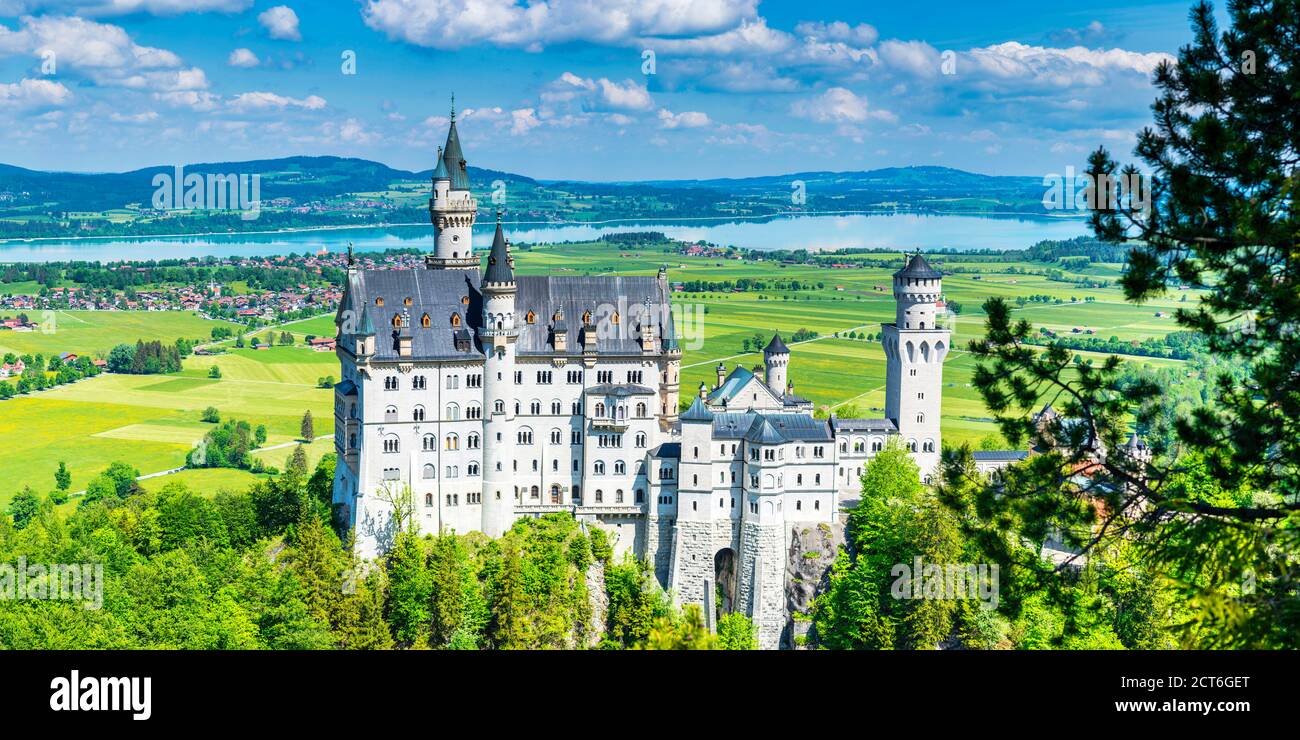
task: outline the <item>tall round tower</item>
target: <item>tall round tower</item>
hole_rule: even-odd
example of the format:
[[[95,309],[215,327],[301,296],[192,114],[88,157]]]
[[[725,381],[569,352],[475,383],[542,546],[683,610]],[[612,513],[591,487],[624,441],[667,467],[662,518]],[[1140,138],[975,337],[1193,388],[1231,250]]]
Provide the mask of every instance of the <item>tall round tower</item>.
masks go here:
[[[432,178],[432,196],[429,202],[429,212],[435,235],[435,253],[424,258],[428,269],[474,269],[479,266],[472,249],[472,228],[476,220],[477,204],[471,193],[467,169],[458,135],[453,104],[449,129],[445,147],[440,148],[438,159]]]
[[[893,277],[893,291],[896,302],[896,321],[882,326],[882,341],[887,359],[886,416],[896,424],[898,434],[927,478],[937,469],[941,447],[940,428],[943,362],[951,346],[951,331],[940,326],[940,320],[947,309],[942,309],[942,273],[929,265],[925,258],[917,253]]]
[[[479,336],[484,355],[484,418],[482,516],[481,531],[492,537],[499,537],[512,525],[514,518],[515,411],[514,406],[515,342],[518,336],[515,307],[517,287],[507,244],[498,215],[495,235],[482,280],[483,314]]]
[[[765,381],[769,388],[779,397],[783,397],[786,393],[788,373],[788,365],[790,358],[790,351],[783,341],[778,331],[773,337],[764,350]]]

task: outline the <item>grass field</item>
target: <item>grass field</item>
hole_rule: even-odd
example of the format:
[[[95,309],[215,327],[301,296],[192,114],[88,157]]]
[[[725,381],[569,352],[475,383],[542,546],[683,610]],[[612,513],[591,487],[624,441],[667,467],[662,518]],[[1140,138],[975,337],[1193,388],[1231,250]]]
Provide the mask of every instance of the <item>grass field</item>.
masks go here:
[[[47,356],[67,351],[92,357],[105,356],[118,343],[134,343],[138,340],[172,342],[179,338],[194,339],[208,339],[213,328],[219,326],[238,328],[237,324],[219,320],[210,320],[188,311],[147,312],[139,311],[58,311],[29,311],[29,319],[41,327],[35,332],[0,331],[0,354],[13,353],[18,355],[42,353]]]
[[[182,372],[165,376],[105,376],[0,403],[0,481],[0,506],[25,485],[47,491],[59,461],[67,462],[77,491],[114,459],[128,462],[146,474],[177,467],[210,426],[198,420],[201,410],[212,405],[230,417],[268,426],[268,447],[294,440],[302,414],[310,408],[320,435],[332,431],[332,393],[316,387],[321,376],[340,376],[335,354],[302,347],[306,335],[332,336],[333,316],[321,316],[275,328],[295,335],[295,345],[260,351],[231,348],[224,354],[186,358]],[[761,354],[742,350],[742,340],[780,330],[788,337],[799,328],[818,332],[819,339],[793,344],[790,372],[797,393],[835,412],[883,415],[885,358],[878,342],[834,337],[836,333],[880,331],[880,323],[893,321],[894,303],[889,289],[891,268],[829,269],[764,262],[692,258],[650,249],[628,251],[606,244],[520,249],[516,267],[524,274],[580,275],[617,274],[651,275],[668,263],[671,281],[756,279],[795,280],[821,287],[797,291],[677,293],[673,303],[699,307],[687,312],[701,321],[685,325],[682,395],[689,398],[701,382],[713,385],[716,365],[761,365]],[[1075,327],[1126,340],[1160,336],[1176,329],[1173,319],[1154,316],[1195,301],[1194,291],[1180,292],[1142,306],[1127,305],[1117,287],[1085,288],[1024,273],[1049,267],[1033,263],[998,263],[945,256],[937,259],[945,269],[970,269],[944,278],[945,297],[962,305],[945,373],[942,425],[945,442],[975,441],[997,431],[970,381],[975,362],[964,347],[983,332],[982,301],[993,295],[1009,298],[1045,294],[1065,300],[1059,304],[1030,303],[1016,311],[1031,322],[1067,335]],[[56,311],[54,334],[0,332],[0,351],[102,353],[123,340],[208,336],[214,323],[187,312],[151,313]],[[151,490],[178,479],[205,493],[246,487],[257,476],[234,470],[189,470],[144,481]],[[1092,265],[1082,270],[1061,269],[1067,279],[1116,280],[1119,265]],[[293,446],[257,453],[273,466],[282,467]],[[312,464],[333,447],[330,440],[319,440],[309,448]],[[1177,361],[1133,357],[1133,361],[1167,366]],[[221,379],[207,377],[213,364],[221,369]]]

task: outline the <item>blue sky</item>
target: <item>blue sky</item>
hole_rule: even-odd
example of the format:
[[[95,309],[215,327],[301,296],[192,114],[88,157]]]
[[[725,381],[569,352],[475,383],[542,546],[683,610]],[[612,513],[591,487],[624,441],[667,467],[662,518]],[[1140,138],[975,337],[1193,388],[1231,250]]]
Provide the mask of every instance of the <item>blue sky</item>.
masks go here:
[[[319,154],[366,157],[405,169],[428,169],[445,131],[450,94],[454,93],[468,160],[473,164],[543,178],[618,180],[726,177],[932,164],[994,174],[1041,175],[1080,165],[1099,143],[1127,158],[1136,132],[1150,121],[1150,70],[1188,40],[1188,0],[1139,4],[1106,0],[1088,2],[790,2],[771,0],[257,0],[0,0],[0,162],[41,169],[107,172],[151,165]],[[355,59],[355,75],[345,68],[345,52]]]

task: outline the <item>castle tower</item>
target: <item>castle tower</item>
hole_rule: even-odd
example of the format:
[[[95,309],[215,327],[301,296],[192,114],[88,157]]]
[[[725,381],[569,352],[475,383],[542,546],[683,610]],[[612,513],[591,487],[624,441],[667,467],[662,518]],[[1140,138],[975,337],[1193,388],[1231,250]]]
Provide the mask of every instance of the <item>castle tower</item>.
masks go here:
[[[515,367],[515,343],[517,336],[515,306],[517,286],[513,273],[513,266],[498,214],[495,235],[482,280],[483,320],[478,336],[485,355],[484,370],[484,416],[482,516],[481,531],[492,537],[500,537],[513,524],[515,495],[513,468],[515,461],[515,434],[513,390]]]
[[[473,256],[472,243],[472,229],[476,218],[477,204],[471,193],[466,162],[463,155],[456,125],[453,101],[450,124],[445,147],[440,148],[438,159],[432,178],[432,196],[429,202],[429,212],[435,235],[435,253],[424,258],[428,269],[476,269],[479,263]]]
[[[947,312],[938,306],[942,298],[942,273],[930,266],[923,256],[917,254],[912,257],[904,268],[893,275],[893,291],[896,302],[896,321],[882,326],[882,341],[887,358],[886,417],[894,422],[905,445],[914,452],[913,457],[927,479],[938,468],[940,446],[940,422],[942,386],[942,364],[951,345],[951,331],[938,325]]]
[[[779,397],[783,397],[786,393],[788,373],[788,366],[790,358],[790,351],[777,332],[763,351],[766,385]]]

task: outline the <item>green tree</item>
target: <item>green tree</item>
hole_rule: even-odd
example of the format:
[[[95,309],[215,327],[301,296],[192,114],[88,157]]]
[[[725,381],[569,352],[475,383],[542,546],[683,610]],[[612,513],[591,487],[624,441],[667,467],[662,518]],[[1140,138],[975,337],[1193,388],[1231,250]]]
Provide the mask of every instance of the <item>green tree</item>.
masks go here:
[[[1005,301],[988,300],[985,338],[970,345],[978,364],[973,381],[1009,441],[1048,450],[999,480],[974,509],[984,524],[1011,541],[1041,542],[1051,532],[1085,556],[1105,553],[1123,533],[1191,609],[1180,632],[1184,644],[1208,647],[1300,647],[1300,603],[1293,564],[1300,549],[1300,397],[1300,345],[1294,338],[1300,319],[1300,278],[1294,241],[1300,222],[1296,201],[1296,137],[1278,131],[1278,122],[1295,120],[1300,83],[1293,70],[1300,21],[1291,2],[1231,3],[1228,28],[1220,31],[1209,3],[1198,3],[1192,10],[1193,41],[1155,71],[1154,125],[1140,133],[1135,153],[1149,173],[1150,198],[1099,199],[1090,219],[1094,233],[1106,242],[1131,244],[1121,283],[1127,299],[1137,303],[1161,295],[1174,283],[1200,288],[1199,304],[1175,311],[1177,324],[1199,335],[1221,366],[1200,404],[1173,413],[1171,444],[1157,447],[1151,460],[1121,452],[1133,418],[1144,428],[1169,411],[1161,399],[1168,389],[1155,382],[1127,383],[1120,359],[1077,364],[1063,347],[1029,349],[1032,326],[1012,319]],[[1136,165],[1122,166],[1101,148],[1089,159],[1089,176],[1095,183],[1141,183]],[[1061,419],[1037,424],[1031,412],[1051,401]],[[1068,596],[1068,589],[1052,588],[1054,596]],[[1033,580],[1052,582],[1046,572]]]
[[[56,488],[61,491],[69,491],[71,484],[71,474],[64,461],[60,461],[57,469],[55,473],[55,478]]]
[[[300,431],[302,439],[309,443],[315,440],[314,424],[311,411],[307,410],[302,418]]]
[[[24,487],[24,489],[14,496],[8,507],[8,512],[12,519],[15,529],[21,530],[27,527],[40,511],[41,505],[40,499],[30,487]]]
[[[433,583],[424,546],[418,535],[412,531],[399,531],[385,560],[385,567],[388,583],[386,610],[387,619],[398,642],[409,647],[427,646],[431,628],[431,604]]]
[[[721,650],[758,650],[756,630],[752,620],[747,616],[739,612],[731,612],[720,617],[718,621],[718,645]]]

